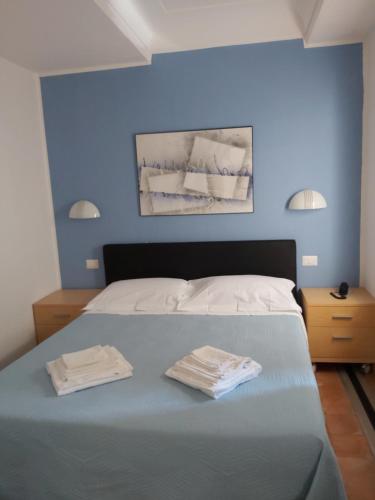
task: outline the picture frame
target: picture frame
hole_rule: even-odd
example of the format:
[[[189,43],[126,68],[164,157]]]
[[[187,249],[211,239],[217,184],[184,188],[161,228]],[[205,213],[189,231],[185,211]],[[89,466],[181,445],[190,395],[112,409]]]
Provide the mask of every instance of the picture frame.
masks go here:
[[[228,213],[253,213],[253,126],[244,127],[136,134],[136,146],[139,182],[140,216],[171,215],[223,214]]]

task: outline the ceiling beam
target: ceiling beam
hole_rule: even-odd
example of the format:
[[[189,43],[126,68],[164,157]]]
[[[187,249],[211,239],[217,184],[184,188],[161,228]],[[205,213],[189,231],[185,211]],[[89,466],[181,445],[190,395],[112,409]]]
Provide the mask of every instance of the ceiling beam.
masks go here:
[[[303,35],[305,48],[309,44],[311,35],[317,22],[323,6],[324,0],[316,0],[312,11],[311,16],[307,24],[306,29]]]
[[[135,10],[130,0],[121,0],[121,6],[117,0],[93,0],[105,14],[116,26],[121,32],[138,50],[144,59],[143,63],[151,64],[152,57],[152,53],[149,47],[150,45],[152,35],[150,30]]]
[[[321,12],[324,0],[290,0],[290,8],[295,18],[297,24],[301,33],[305,48],[310,47],[309,41],[315,27],[318,19]]]

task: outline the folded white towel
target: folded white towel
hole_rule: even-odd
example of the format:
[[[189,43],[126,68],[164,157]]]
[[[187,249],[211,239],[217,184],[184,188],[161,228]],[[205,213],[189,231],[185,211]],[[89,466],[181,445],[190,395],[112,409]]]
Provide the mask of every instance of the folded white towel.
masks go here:
[[[81,367],[71,369],[67,369],[62,356],[56,360],[62,379],[71,381],[75,380],[79,381],[83,378],[86,379],[87,377],[94,376],[97,374],[104,374],[106,371],[111,370],[115,367],[115,363],[123,362],[124,358],[118,350],[109,346],[101,346],[102,360],[94,363],[84,365]]]
[[[62,396],[85,389],[115,381],[125,379],[131,377],[133,373],[129,372],[119,373],[110,377],[102,378],[85,383],[81,384],[76,384],[72,386],[64,385],[62,384],[55,366],[49,366],[49,374],[50,372],[52,382],[58,396]]]
[[[191,354],[192,358],[198,362],[215,371],[223,372],[230,368],[236,369],[240,367],[244,363],[251,359],[248,357],[240,356],[229,353],[223,350],[206,345],[200,348],[193,350]]]
[[[65,395],[80,390],[114,381],[131,377],[133,370],[132,366],[115,347],[107,346],[100,346],[105,356],[103,356],[104,361],[100,361],[91,364],[87,363],[86,367],[73,369],[68,371],[62,357],[47,363],[47,370],[50,375],[54,387],[58,395]]]
[[[75,352],[67,353],[62,355],[61,359],[64,364],[66,369],[68,370],[80,368],[97,363],[101,361],[106,358],[106,353],[101,345],[97,345],[92,347]]]
[[[244,369],[243,372],[238,374],[228,379],[222,379],[218,381],[208,381],[201,377],[197,376],[189,370],[185,370],[177,365],[167,370],[166,375],[194,388],[200,390],[211,397],[217,399],[236,388],[237,386],[258,376],[262,370],[262,366],[254,361],[251,361],[248,368]]]
[[[231,354],[227,361],[227,362],[214,367],[214,365],[206,363],[194,355],[194,350],[193,353],[189,355],[184,357],[179,363],[185,365],[190,369],[203,374],[209,377],[220,378],[229,377],[232,373],[236,373],[242,368],[247,365],[252,360],[248,357],[244,357],[240,356],[235,357]]]
[[[197,349],[187,356],[178,361],[170,368],[166,371],[166,375],[194,388],[198,389],[215,399],[217,399],[237,386],[258,376],[262,370],[261,365],[248,357],[239,356],[208,346],[204,346],[203,348]]]
[[[62,381],[66,382],[70,385],[76,384],[80,384],[106,377],[115,375],[124,368],[132,370],[131,366],[116,348],[104,345],[103,350],[106,356],[105,361],[86,366],[86,368],[71,370],[66,370],[63,361],[59,358],[54,362],[58,372]]]

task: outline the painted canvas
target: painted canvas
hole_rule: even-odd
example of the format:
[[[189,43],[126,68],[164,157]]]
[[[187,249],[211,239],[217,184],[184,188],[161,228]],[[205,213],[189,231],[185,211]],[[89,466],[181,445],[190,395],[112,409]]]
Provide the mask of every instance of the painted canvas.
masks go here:
[[[141,216],[162,215],[210,214],[231,213],[253,213],[252,127],[235,128],[215,129],[178,132],[140,134],[136,135],[136,144],[139,180],[140,206]]]

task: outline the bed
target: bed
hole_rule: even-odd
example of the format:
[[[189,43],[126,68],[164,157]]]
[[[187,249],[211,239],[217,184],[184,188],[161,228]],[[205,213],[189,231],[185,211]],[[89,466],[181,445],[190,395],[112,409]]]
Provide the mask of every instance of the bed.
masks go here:
[[[326,433],[318,392],[309,357],[303,321],[298,313],[221,315],[163,314],[88,314],[82,316],[0,373],[0,499],[5,500],[142,500],[298,500],[336,500],[346,498],[337,464]],[[292,279],[296,284],[296,251],[294,240],[277,241],[110,245],[103,247],[107,284],[124,279],[165,276],[188,279],[217,275],[257,274]],[[262,364],[263,372],[259,377],[217,400],[165,377],[164,372],[179,358],[197,346],[206,344],[214,345],[228,351],[250,355]],[[45,370],[45,363],[65,352],[78,350],[99,343],[109,343],[124,352],[135,368],[131,379],[98,387],[57,398]]]

